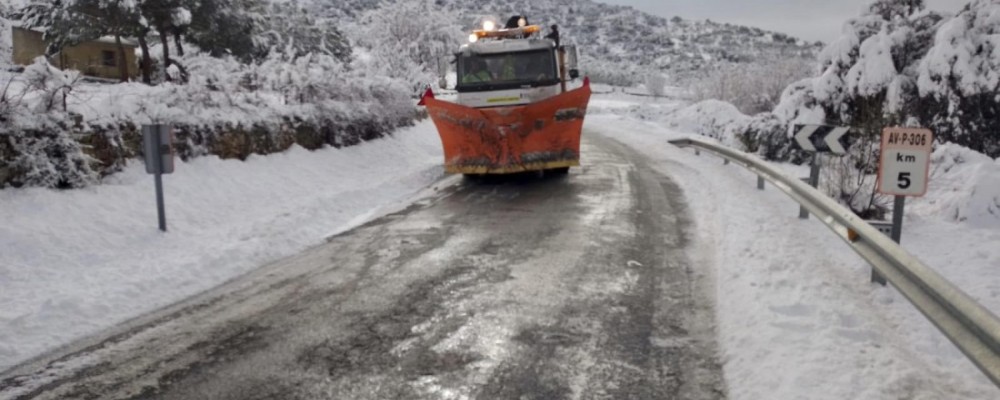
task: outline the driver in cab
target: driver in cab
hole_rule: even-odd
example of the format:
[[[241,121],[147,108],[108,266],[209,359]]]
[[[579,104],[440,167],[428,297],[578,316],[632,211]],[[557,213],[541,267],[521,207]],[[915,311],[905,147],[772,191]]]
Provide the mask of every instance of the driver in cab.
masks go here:
[[[466,72],[462,79],[462,83],[465,84],[490,83],[494,80],[485,61],[479,58],[468,58],[465,67]]]

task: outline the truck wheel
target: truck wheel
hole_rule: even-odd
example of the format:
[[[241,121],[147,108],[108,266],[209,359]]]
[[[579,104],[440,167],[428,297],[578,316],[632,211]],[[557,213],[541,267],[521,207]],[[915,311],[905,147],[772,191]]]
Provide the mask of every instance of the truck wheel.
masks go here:
[[[551,175],[560,176],[567,175],[569,172],[570,168],[568,167],[561,167],[563,168],[558,168],[550,169],[546,172],[553,174]]]

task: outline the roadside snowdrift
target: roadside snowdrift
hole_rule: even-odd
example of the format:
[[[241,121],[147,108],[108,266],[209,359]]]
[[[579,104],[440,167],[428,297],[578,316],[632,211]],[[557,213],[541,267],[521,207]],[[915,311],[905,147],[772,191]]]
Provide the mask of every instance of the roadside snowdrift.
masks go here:
[[[218,285],[270,261],[294,254],[405,200],[441,177],[440,143],[432,124],[425,122],[389,137],[340,150],[329,148],[311,152],[298,147],[266,157],[253,156],[245,162],[209,156],[178,164],[176,174],[165,176],[166,211],[170,232],[163,234],[157,231],[153,183],[140,163],[131,163],[124,171],[107,179],[104,184],[69,192],[38,188],[0,191],[0,297],[0,370],[53,348]]]
[[[700,157],[665,142],[691,134],[666,128],[664,122],[639,121],[614,115],[589,116],[589,127],[635,148],[649,158],[652,166],[673,179],[684,191],[697,228],[692,233],[693,274],[710,274],[716,283],[716,305],[720,350],[730,399],[880,399],[958,399],[981,400],[995,397],[996,388],[896,290],[870,284],[868,276],[870,267],[816,219],[798,220],[798,206],[779,190],[769,185],[763,192],[756,189],[754,174],[703,152]],[[977,229],[968,222],[947,222],[947,209],[921,211],[920,201],[932,204],[980,204],[978,190],[991,187],[984,177],[996,174],[997,163],[980,158],[978,163],[967,162],[935,177],[927,197],[909,206],[901,245],[992,310],[1000,308],[1000,281],[994,272],[1000,256],[1000,227]],[[951,190],[939,181],[952,178],[957,184],[963,176],[979,176],[979,182]],[[803,173],[802,166],[778,164],[793,174]],[[954,155],[957,151],[939,149],[938,155]]]
[[[927,196],[920,198],[911,199],[912,209],[908,209],[909,213],[924,218],[955,222],[978,228],[1000,229],[1000,159],[994,160],[989,157],[958,145],[951,143],[937,146],[932,155],[931,178]]]
[[[750,122],[752,118],[743,114],[732,104],[716,100],[709,100],[700,102],[679,110],[667,116],[667,125],[677,131],[684,132],[690,132],[716,139],[727,146],[739,148],[737,136]]]

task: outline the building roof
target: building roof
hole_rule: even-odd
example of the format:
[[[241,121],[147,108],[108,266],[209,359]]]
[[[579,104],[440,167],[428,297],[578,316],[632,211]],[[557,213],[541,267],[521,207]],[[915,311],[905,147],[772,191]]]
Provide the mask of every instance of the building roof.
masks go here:
[[[13,29],[21,29],[41,33],[45,33],[47,29],[43,28],[26,28],[18,21],[11,21],[11,25]],[[115,36],[103,36],[99,38],[87,42],[95,42],[107,44],[116,44]],[[137,41],[133,38],[124,37],[121,39],[123,45],[133,47],[139,46],[138,45]]]

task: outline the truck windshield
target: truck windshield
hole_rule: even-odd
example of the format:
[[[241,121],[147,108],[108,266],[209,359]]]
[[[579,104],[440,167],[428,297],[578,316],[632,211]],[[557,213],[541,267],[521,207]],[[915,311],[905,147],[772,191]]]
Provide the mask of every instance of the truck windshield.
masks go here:
[[[498,54],[459,54],[459,86],[472,89],[490,90],[527,85],[537,86],[557,83],[558,79],[554,57],[554,51],[547,49],[533,51]]]

